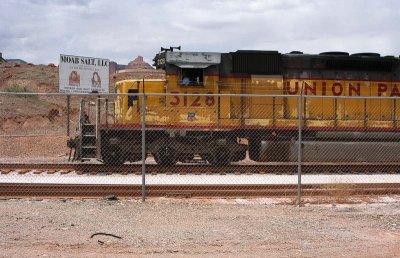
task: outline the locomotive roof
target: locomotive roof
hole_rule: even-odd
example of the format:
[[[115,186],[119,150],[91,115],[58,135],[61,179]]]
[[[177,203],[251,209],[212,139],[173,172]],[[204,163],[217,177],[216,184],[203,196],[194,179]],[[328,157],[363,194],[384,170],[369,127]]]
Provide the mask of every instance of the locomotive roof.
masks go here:
[[[399,65],[399,58],[395,58],[394,56],[381,56],[377,53],[360,53],[350,54],[346,52],[325,52],[318,54],[312,54],[290,53],[282,55],[282,63],[285,68],[299,68],[303,67],[315,70],[336,70],[359,71],[392,72],[395,67]]]
[[[393,72],[399,70],[400,64],[400,58],[392,56],[382,56],[377,53],[358,53],[350,54],[346,52],[333,51],[316,54],[305,54],[299,51],[293,51],[289,53],[281,53],[277,51],[265,50],[238,50],[235,52],[224,53],[210,52],[185,52],[181,51],[173,52],[170,51],[158,53],[154,59],[156,68],[165,68],[168,63],[182,68],[204,68],[213,65],[220,65],[224,73],[240,73],[263,74],[281,74],[282,70],[293,69],[324,70],[359,71]]]
[[[211,65],[221,64],[221,53],[215,52],[185,52],[181,51],[177,52],[169,51],[165,51],[167,52],[162,52],[156,55],[156,57],[152,60],[156,62],[154,65],[158,68],[164,68],[166,64],[172,64],[182,68],[205,68]]]
[[[256,55],[269,54],[279,54],[284,56],[297,57],[307,57],[314,56],[312,57],[330,58],[334,57],[335,58],[346,58],[344,57],[353,58],[392,58],[399,59],[399,57],[396,57],[392,55],[382,56],[378,53],[368,52],[363,52],[355,53],[351,54],[347,52],[337,51],[332,51],[322,52],[318,54],[309,53],[305,53],[301,51],[292,51],[288,53],[280,53],[279,51],[273,50],[238,50],[235,52],[230,52],[230,54],[252,54]]]
[[[360,53],[350,54],[346,52],[323,52],[319,54],[305,54],[299,51],[294,51],[284,54],[274,51],[239,50],[228,54],[232,58],[227,58],[228,66],[232,67],[231,72],[236,73],[265,74],[281,74],[283,70],[297,69],[304,70],[317,70],[350,71],[363,71],[386,72],[393,72],[398,70],[400,65],[399,58],[392,56],[381,57],[378,53]]]

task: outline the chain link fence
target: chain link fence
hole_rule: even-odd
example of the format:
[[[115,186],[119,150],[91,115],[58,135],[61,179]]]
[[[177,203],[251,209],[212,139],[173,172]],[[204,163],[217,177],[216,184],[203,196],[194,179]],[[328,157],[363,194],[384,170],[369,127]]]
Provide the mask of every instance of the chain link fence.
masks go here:
[[[174,92],[168,94],[135,92],[124,94],[86,94],[74,95],[23,93],[0,93],[2,103],[0,132],[1,150],[1,183],[59,184],[74,185],[103,185],[130,186],[137,191],[131,194],[139,197],[168,195],[173,196],[226,196],[236,197],[287,196],[300,203],[302,199],[310,197],[332,198],[336,201],[345,201],[356,195],[390,194],[397,193],[400,180],[398,154],[400,150],[399,126],[400,106],[396,98],[386,97],[346,97],[303,95],[283,95],[265,91],[261,94],[231,94],[222,90],[217,95],[200,89],[195,93],[189,94]],[[7,169],[12,164],[26,164],[26,169]],[[43,164],[60,165],[51,169],[39,168]]]

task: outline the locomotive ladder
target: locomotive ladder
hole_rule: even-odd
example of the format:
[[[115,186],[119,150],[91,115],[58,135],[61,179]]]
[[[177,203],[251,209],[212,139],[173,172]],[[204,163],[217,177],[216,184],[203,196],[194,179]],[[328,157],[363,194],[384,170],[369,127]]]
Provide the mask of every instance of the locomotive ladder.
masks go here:
[[[97,142],[97,129],[96,124],[93,124],[90,119],[91,113],[90,107],[94,103],[90,101],[81,100],[80,107],[79,133],[80,137],[79,150],[79,157],[81,160],[86,159],[96,158],[97,154],[96,150],[97,150],[96,146]]]

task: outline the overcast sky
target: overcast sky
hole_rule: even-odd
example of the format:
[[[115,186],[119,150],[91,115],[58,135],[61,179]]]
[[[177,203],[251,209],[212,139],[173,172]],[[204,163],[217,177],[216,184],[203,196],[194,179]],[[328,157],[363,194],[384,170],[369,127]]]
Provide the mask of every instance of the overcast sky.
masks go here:
[[[266,50],[279,50],[282,54],[296,49],[307,53],[318,53],[326,51],[367,52],[377,52],[382,54],[400,56],[400,0],[266,0],[262,1],[250,0],[213,1],[203,0],[188,1],[180,0],[145,0],[141,1],[105,0],[0,0],[0,50],[5,58],[19,58],[36,64],[59,63],[59,54],[65,54],[107,58],[125,65],[140,54],[152,65],[152,59],[162,46],[166,47],[181,45],[183,51],[231,52],[239,49]]]

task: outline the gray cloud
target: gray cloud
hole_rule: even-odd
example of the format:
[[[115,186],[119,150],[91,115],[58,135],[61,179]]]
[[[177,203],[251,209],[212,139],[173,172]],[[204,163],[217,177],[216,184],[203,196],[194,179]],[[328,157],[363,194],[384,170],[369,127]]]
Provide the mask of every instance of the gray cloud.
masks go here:
[[[331,0],[268,0],[228,1],[216,0],[192,1],[178,0],[160,1],[156,0],[146,1],[74,0],[57,1],[45,0],[30,0],[26,1],[2,0],[0,6],[2,13],[0,20],[0,50],[6,58],[21,58],[34,63],[58,62],[59,53],[109,58],[120,63],[126,63],[138,55],[143,55],[149,63],[161,46],[180,45],[187,51],[204,51],[227,52],[239,49],[251,49],[276,50],[283,52],[299,50],[309,53],[316,53],[334,50],[352,52],[379,52],[385,55],[400,55],[400,49],[397,43],[400,39],[398,28],[400,21],[398,13],[400,2],[393,0],[376,1],[372,0]]]
[[[50,0],[27,0],[26,2],[31,4],[43,6],[44,5],[50,5],[69,6],[86,6],[92,0],[56,0],[58,1]],[[8,2],[10,2],[17,3],[21,1],[16,0],[12,0]]]

